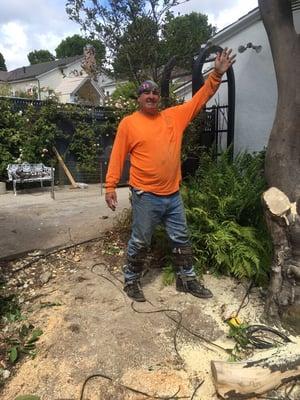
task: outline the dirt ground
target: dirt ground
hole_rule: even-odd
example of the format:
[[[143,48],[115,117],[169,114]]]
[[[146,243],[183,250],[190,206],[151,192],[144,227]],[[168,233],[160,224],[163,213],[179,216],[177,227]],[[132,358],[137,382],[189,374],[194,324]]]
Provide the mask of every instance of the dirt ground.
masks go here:
[[[2,392],[2,400],[13,400],[19,395],[37,395],[42,400],[73,400],[77,399],[104,400],[143,400],[146,396],[124,388],[123,384],[137,391],[147,393],[151,398],[162,397],[173,399],[180,398],[208,400],[217,399],[212,379],[210,360],[229,360],[228,350],[234,347],[234,341],[227,338],[228,328],[222,316],[231,310],[238,310],[247,290],[247,284],[227,278],[218,278],[207,273],[204,277],[205,284],[215,293],[212,299],[204,300],[176,292],[174,286],[163,286],[160,269],[152,269],[143,278],[144,291],[149,302],[131,305],[131,301],[122,293],[121,270],[124,259],[125,239],[114,232],[108,232],[104,238],[41,258],[31,265],[35,255],[1,265],[7,293],[16,289],[22,305],[22,313],[34,327],[42,329],[43,333],[36,343],[37,354],[34,360],[27,356],[12,367],[2,353],[2,367],[10,371],[10,377],[6,379]],[[263,304],[259,289],[254,288],[239,314],[241,319],[252,324],[260,321]],[[14,324],[9,324],[1,335],[7,337]],[[182,315],[181,327],[167,316],[178,321]],[[191,335],[185,328],[197,333],[201,338]],[[97,375],[87,381],[83,391],[84,381],[91,375]],[[174,310],[161,312],[155,310]],[[202,381],[202,385],[195,391]]]

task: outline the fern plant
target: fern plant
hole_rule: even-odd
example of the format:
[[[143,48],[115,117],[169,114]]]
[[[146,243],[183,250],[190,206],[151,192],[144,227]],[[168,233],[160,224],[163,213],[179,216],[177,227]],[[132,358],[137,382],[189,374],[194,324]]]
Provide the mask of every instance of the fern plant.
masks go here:
[[[190,233],[195,255],[197,261],[196,266],[200,272],[208,268],[223,274],[231,274],[239,278],[247,277],[263,283],[267,277],[271,254],[271,242],[264,224],[263,212],[260,201],[261,195],[265,188],[265,182],[262,174],[264,157],[263,153],[253,154],[241,153],[232,161],[229,149],[214,161],[209,154],[203,153],[200,166],[195,177],[189,179],[185,184],[182,191]]]

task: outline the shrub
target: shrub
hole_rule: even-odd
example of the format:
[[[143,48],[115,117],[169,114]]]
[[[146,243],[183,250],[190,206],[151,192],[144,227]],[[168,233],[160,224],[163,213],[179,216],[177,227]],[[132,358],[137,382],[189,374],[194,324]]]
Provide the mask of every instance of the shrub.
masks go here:
[[[248,277],[261,283],[266,280],[271,256],[271,242],[265,226],[260,197],[266,186],[263,174],[264,153],[253,154],[241,153],[232,161],[230,155],[231,149],[227,149],[215,162],[207,153],[203,153],[200,166],[195,177],[188,180],[185,184],[182,191],[191,238],[197,263],[197,268],[201,271],[208,268],[216,272],[233,275],[239,278]]]
[[[272,252],[271,241],[266,228],[260,198],[266,186],[263,174],[264,153],[253,154],[241,153],[232,160],[230,148],[216,160],[212,158],[210,154],[203,152],[200,159],[200,166],[195,176],[185,181],[181,190],[186,211],[188,225],[195,258],[195,271],[200,274],[207,270],[219,274],[232,275],[238,278],[249,278],[260,284],[266,283]],[[164,282],[171,282],[171,275],[169,261],[167,256],[168,263],[164,273]],[[164,243],[161,238],[163,232],[159,231],[160,238],[153,243]],[[165,251],[167,246],[163,246]]]
[[[68,149],[75,157],[80,168],[85,170],[90,171],[96,168],[101,150],[101,136],[107,132],[100,131],[100,124],[91,117],[91,109],[75,105],[65,104],[60,104],[55,101],[47,101],[40,107],[36,107],[29,105],[22,110],[16,110],[14,103],[8,100],[0,100],[0,179],[7,180],[6,168],[9,163],[34,162],[50,162],[49,158],[54,158],[51,147],[59,141],[68,143]]]

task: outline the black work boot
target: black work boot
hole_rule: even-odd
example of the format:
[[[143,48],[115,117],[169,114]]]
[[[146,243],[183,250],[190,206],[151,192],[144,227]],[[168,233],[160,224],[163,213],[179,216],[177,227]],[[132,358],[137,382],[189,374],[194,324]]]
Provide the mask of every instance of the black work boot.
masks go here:
[[[123,289],[128,296],[129,297],[133,300],[139,302],[145,302],[146,300],[143,293],[140,283],[141,282],[137,279],[136,279],[129,281],[125,282],[124,289]]]
[[[213,296],[212,292],[208,289],[204,287],[204,285],[197,281],[196,277],[191,277],[177,276],[176,281],[176,290],[180,292],[190,293],[191,294],[196,297],[203,298],[209,298],[213,297]]]

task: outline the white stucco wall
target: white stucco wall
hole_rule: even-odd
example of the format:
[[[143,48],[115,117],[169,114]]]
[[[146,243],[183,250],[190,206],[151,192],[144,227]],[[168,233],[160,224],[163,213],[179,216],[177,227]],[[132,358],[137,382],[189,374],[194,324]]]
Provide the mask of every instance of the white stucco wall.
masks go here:
[[[235,118],[234,149],[235,153],[246,150],[250,152],[262,150],[267,145],[273,122],[276,110],[277,98],[277,85],[272,57],[268,38],[262,22],[257,8],[236,23],[217,34],[212,40],[215,45],[232,48],[237,55],[234,66],[236,102],[235,105]],[[214,104],[224,105],[228,104],[227,93],[227,83],[222,83],[217,93],[207,104],[208,107]],[[191,84],[179,90],[176,94],[180,98],[184,97],[185,101],[191,98],[192,89]],[[258,53],[251,48],[247,48],[243,53],[238,53],[238,47],[242,45],[245,46],[250,42],[254,45],[258,45],[262,46],[262,50]],[[298,34],[300,31],[300,10],[294,13],[294,25]],[[222,149],[226,142],[225,134],[220,134],[220,143],[223,143]],[[204,73],[210,66],[205,64],[203,70]]]
[[[27,93],[29,89],[36,88],[38,88],[38,81],[35,79],[31,79],[27,80],[14,83],[9,83],[10,88],[14,96],[18,92],[25,92]]]
[[[235,117],[234,149],[236,153],[242,150],[253,151],[258,151],[263,149],[267,144],[275,113],[277,98],[277,87],[274,68],[269,43],[265,30],[261,21],[257,21],[251,26],[238,33],[226,41],[217,43],[223,47],[231,47],[237,55],[234,69],[236,92]],[[248,42],[262,46],[262,50],[258,53],[250,47],[242,53],[237,52],[240,45],[246,46]],[[227,103],[227,91],[226,84],[222,84],[222,87],[218,95],[221,104]]]
[[[235,121],[234,146],[235,154],[243,149],[251,152],[261,150],[267,145],[276,110],[277,98],[277,85],[272,57],[269,42],[265,29],[261,20],[257,20],[231,37],[223,40],[214,39],[214,44],[226,47],[232,48],[237,55],[234,67],[236,94]],[[226,84],[222,84],[222,86],[215,97],[210,103],[214,102],[217,98],[220,104],[227,104],[227,91]],[[262,50],[258,53],[250,47],[242,53],[238,53],[238,48],[241,44],[245,46],[250,42],[254,45],[262,45]],[[296,30],[299,34],[300,26],[300,11],[294,12],[294,22]]]
[[[63,79],[63,75],[62,74],[59,70],[55,69],[55,70],[49,72],[39,77],[40,84],[41,90],[41,98],[42,100],[48,97],[48,90],[54,90],[55,92],[56,87],[61,83]]]
[[[59,69],[55,69],[44,74],[39,77],[40,85],[41,89],[41,98],[43,99],[48,96],[48,92],[42,90],[48,88],[56,92],[57,87],[61,84],[66,77],[73,76],[77,76],[78,73],[81,76],[87,76],[86,72],[82,69],[81,64],[81,60],[76,62],[75,62],[68,66],[64,68],[62,66],[62,71]],[[60,93],[56,93],[60,98],[60,102],[66,102],[70,101],[70,96],[65,97],[61,98]]]

